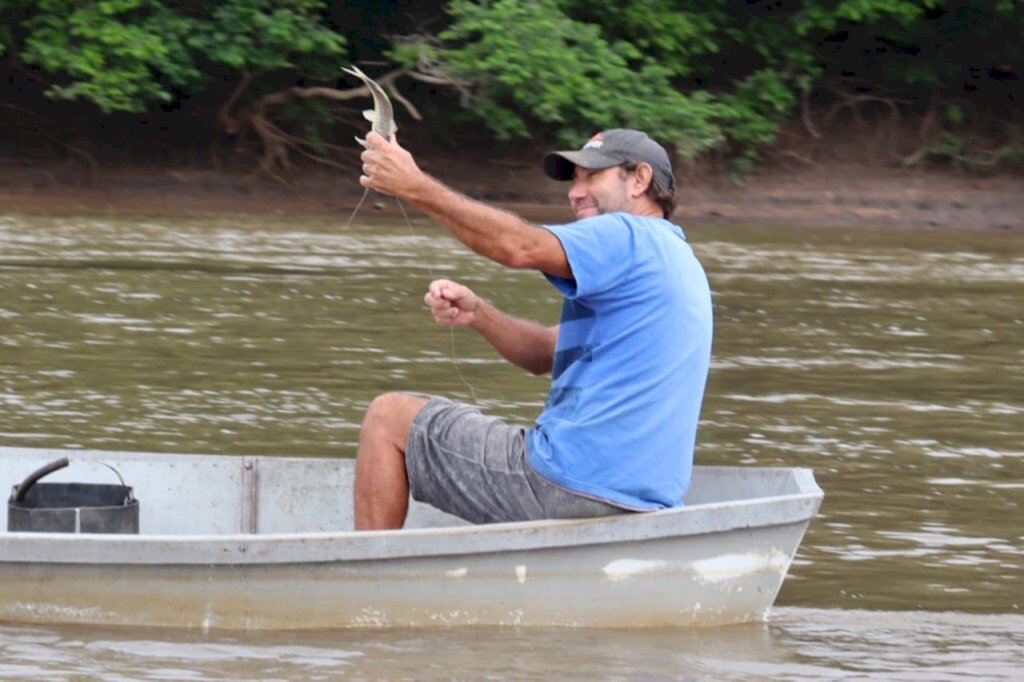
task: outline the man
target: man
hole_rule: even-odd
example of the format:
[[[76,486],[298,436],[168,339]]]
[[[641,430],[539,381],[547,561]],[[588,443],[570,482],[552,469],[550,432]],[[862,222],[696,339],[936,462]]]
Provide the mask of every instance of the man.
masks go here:
[[[361,185],[413,202],[477,253],[510,267],[540,270],[565,297],[560,325],[550,328],[503,314],[466,287],[444,279],[432,282],[424,299],[439,323],[473,327],[510,362],[535,373],[552,372],[552,385],[544,409],[531,429],[511,426],[448,400],[394,392],[379,396],[370,404],[360,433],[355,480],[355,524],[357,529],[399,528],[404,524],[409,496],[476,523],[595,516],[678,506],[689,484],[696,429],[710,358],[712,319],[708,283],[681,230],[667,220],[675,206],[675,183],[667,152],[643,132],[615,128],[596,135],[578,151],[553,152],[544,158],[547,175],[572,182],[568,196],[578,221],[560,226],[539,226],[455,192],[421,171],[405,149],[371,132],[364,152]]]

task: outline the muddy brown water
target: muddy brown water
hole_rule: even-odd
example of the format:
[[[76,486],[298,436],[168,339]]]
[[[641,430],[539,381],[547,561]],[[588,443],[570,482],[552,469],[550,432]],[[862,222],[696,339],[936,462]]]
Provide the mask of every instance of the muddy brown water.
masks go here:
[[[1024,668],[1024,441],[1024,233],[974,230],[851,230],[784,227],[693,227],[685,228],[712,281],[717,322],[713,366],[699,434],[698,463],[811,467],[826,493],[767,624],[696,630],[467,630],[238,634],[0,625],[0,677],[66,679],[604,678],[611,679],[1016,678]],[[456,277],[513,314],[555,323],[559,298],[538,274],[505,270],[472,254],[422,217],[406,222],[364,214],[343,231],[345,216],[0,212],[0,439],[5,445],[201,453],[352,456],[362,413],[373,395],[400,388],[472,400],[466,379],[483,410],[529,424],[542,405],[548,381],[509,367],[468,331],[433,327],[420,299],[431,277]]]

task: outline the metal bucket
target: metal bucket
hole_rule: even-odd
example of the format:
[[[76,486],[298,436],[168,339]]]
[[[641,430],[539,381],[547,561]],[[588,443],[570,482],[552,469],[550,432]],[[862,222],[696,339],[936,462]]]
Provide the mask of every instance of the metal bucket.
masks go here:
[[[8,532],[100,533],[139,534],[139,501],[134,498],[132,488],[125,485],[122,478],[120,484],[58,483],[38,483],[39,479],[69,465],[69,459],[63,458],[50,463],[31,474],[19,485],[14,485],[8,503]],[[110,466],[121,479],[120,474]]]

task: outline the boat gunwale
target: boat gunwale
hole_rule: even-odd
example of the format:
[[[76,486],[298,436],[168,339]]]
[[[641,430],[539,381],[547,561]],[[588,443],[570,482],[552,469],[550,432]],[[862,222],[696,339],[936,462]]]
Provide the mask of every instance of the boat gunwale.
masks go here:
[[[256,565],[343,562],[515,552],[692,537],[705,534],[809,522],[822,504],[823,494],[810,468],[695,465],[693,481],[766,479],[772,490],[786,489],[782,493],[697,503],[667,509],[586,519],[548,520],[476,525],[437,525],[385,531],[319,530],[306,532],[162,534],[119,535],[0,532],[0,567],[26,563],[111,565]],[[74,452],[79,459],[162,466],[190,459],[216,466],[239,466],[240,476],[267,461],[278,467],[314,461],[353,467],[354,459],[260,455],[213,455],[82,450]],[[40,459],[53,454],[67,455],[68,451],[45,448],[0,447],[0,454],[29,456]]]
[[[823,496],[821,490],[694,505],[651,512],[586,519],[556,520],[395,530],[257,534],[161,535],[79,535],[55,533],[0,533],[0,564],[46,563],[51,564],[212,565],[259,565],[340,562],[464,555],[580,547],[612,543],[641,542],[808,522],[815,516]]]

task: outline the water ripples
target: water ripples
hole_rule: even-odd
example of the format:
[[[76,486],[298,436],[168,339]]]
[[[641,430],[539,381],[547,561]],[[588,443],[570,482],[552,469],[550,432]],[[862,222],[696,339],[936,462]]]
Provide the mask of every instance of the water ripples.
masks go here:
[[[966,614],[785,608],[776,610],[770,623],[725,628],[618,630],[517,630],[488,628],[404,631],[279,633],[199,635],[155,630],[143,632],[113,628],[0,628],[0,679],[80,680],[83,676],[114,680],[260,679],[264,680],[395,679],[612,679],[814,680],[818,679],[959,680],[972,676],[992,680],[1016,680],[1024,637],[1024,616],[971,616]]]
[[[785,605],[1007,611],[1006,593],[1024,590],[1017,517],[1024,502],[1022,331],[1024,319],[1024,238],[1011,234],[905,233],[696,228],[687,230],[712,282],[717,324],[713,362],[698,444],[698,463],[811,467],[827,496],[779,598]],[[430,323],[421,294],[433,275],[456,275],[504,310],[550,324],[557,322],[559,297],[536,273],[505,270],[472,254],[434,227],[381,220],[343,230],[333,218],[274,216],[0,216],[0,404],[5,414],[0,436],[12,445],[249,454],[352,455],[365,406],[381,391],[416,390],[472,400],[453,366],[452,336]],[[510,367],[473,334],[460,330],[453,336],[458,365],[486,411],[529,425],[542,406],[548,382]]]

